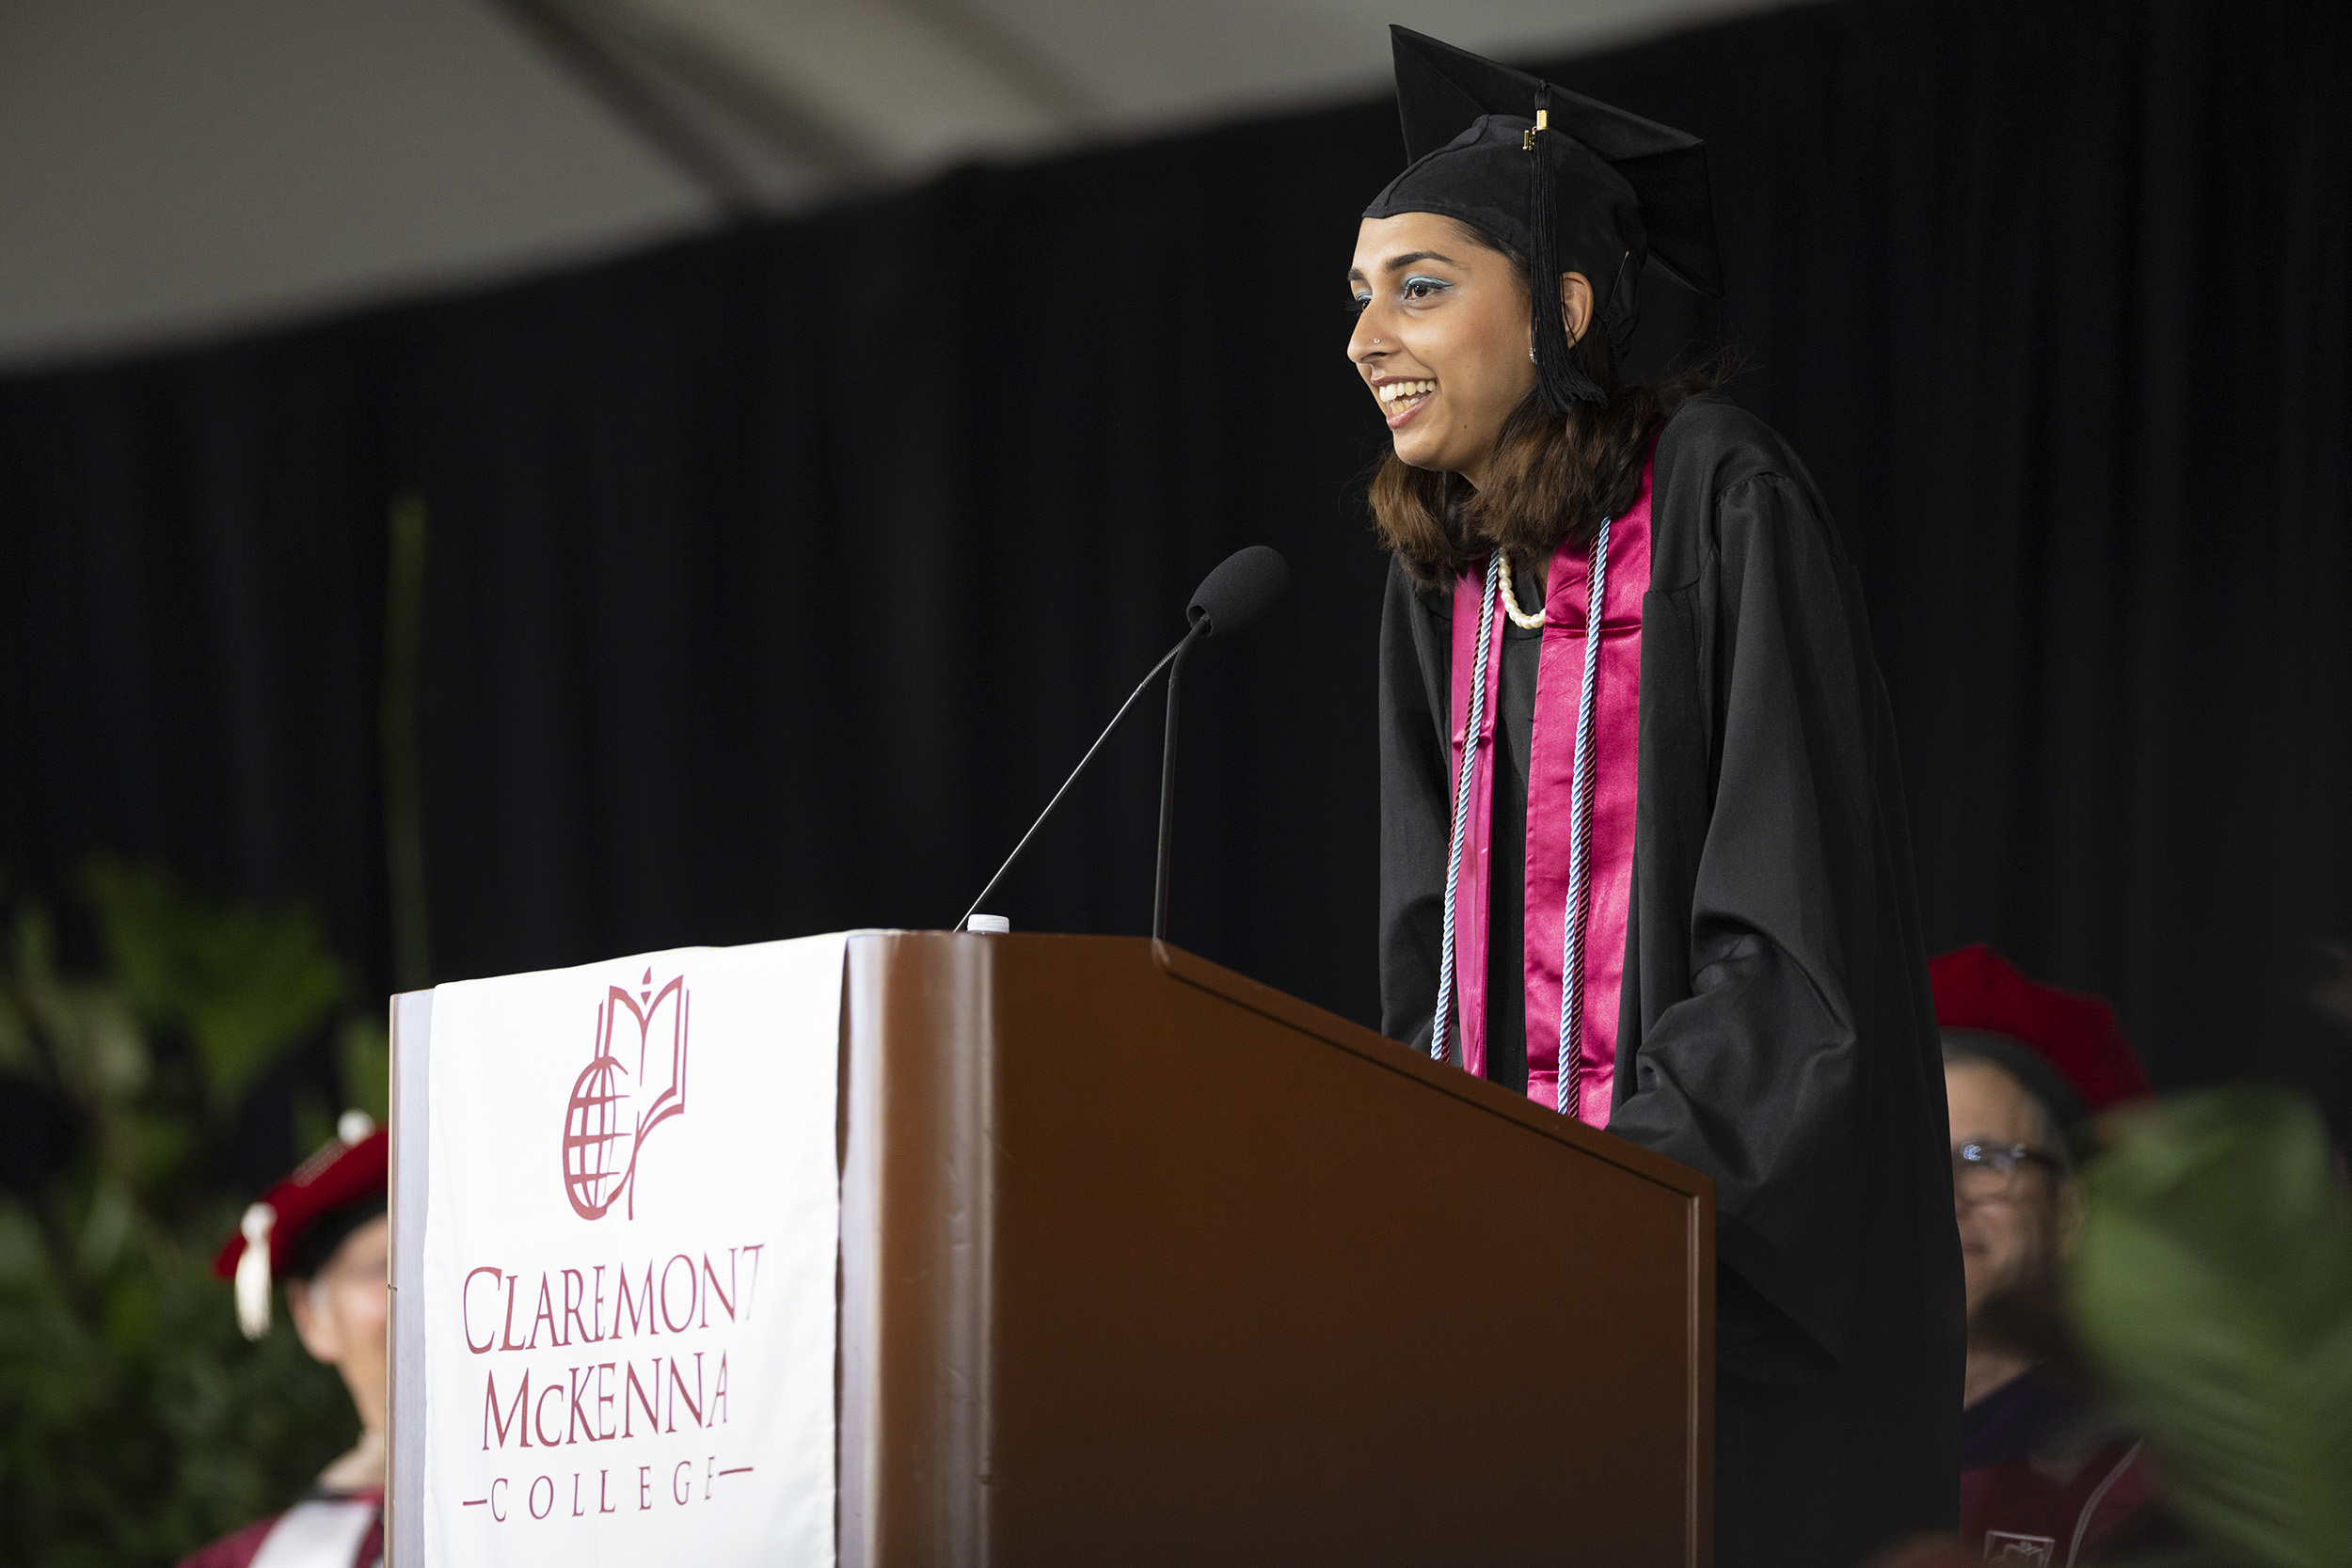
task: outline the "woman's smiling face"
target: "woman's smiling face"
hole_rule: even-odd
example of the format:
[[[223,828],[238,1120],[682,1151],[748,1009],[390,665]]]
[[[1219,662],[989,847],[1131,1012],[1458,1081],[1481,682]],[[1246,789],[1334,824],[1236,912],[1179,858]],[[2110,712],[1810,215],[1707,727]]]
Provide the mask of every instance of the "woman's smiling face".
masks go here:
[[[1453,220],[1426,213],[1363,220],[1348,281],[1359,313],[1347,352],[1380,405],[1400,460],[1417,468],[1459,473],[1476,486],[1494,452],[1505,420],[1534,384],[1528,295],[1509,258],[1472,239]]]

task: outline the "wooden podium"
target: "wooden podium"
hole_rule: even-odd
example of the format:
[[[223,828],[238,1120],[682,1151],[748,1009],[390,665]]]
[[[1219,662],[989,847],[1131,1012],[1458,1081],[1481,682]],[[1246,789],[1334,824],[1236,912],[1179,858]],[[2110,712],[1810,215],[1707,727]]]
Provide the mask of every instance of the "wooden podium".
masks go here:
[[[844,1564],[1221,1563],[1703,1564],[1709,1560],[1714,1264],[1708,1179],[1176,949],[1139,939],[904,934],[850,941],[845,1015],[839,1541]]]
[[[841,1023],[836,1544],[848,1568],[1057,1564],[1705,1564],[1710,1560],[1714,1257],[1711,1183],[1704,1177],[1179,950],[1140,939],[901,932],[848,938]],[[403,1365],[423,1365],[415,1315],[403,1313],[422,1230],[422,1048],[430,996],[395,1006],[395,1196],[392,1568],[416,1568],[423,1401]]]

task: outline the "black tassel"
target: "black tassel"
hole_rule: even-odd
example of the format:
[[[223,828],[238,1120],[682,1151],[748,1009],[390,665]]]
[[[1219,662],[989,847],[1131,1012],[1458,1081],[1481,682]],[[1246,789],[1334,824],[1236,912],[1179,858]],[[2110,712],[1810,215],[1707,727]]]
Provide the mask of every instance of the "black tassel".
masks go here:
[[[1565,416],[1579,403],[1606,404],[1607,393],[1576,365],[1566,336],[1559,294],[1560,267],[1555,223],[1555,198],[1564,174],[1565,134],[1548,127],[1529,131],[1525,144],[1531,155],[1529,220],[1531,239],[1530,279],[1533,295],[1533,351],[1540,388],[1549,410]],[[1536,105],[1539,127],[1548,118],[1551,87],[1545,83],[1538,87]]]

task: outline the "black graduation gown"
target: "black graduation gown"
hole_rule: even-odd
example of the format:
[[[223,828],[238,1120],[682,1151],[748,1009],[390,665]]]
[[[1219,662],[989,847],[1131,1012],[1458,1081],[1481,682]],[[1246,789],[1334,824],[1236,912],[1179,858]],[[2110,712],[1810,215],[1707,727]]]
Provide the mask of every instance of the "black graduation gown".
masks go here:
[[[1942,1069],[1915,904],[1891,713],[1870,644],[1860,585],[1809,475],[1773,431],[1721,396],[1686,403],[1661,431],[1654,461],[1650,584],[1643,602],[1636,841],[1610,1131],[1709,1174],[1718,1198],[1717,1563],[1846,1567],[1905,1534],[1955,1527],[1964,1327]],[[1426,1050],[1435,993],[1449,814],[1450,593],[1421,590],[1392,566],[1380,634],[1383,1032]],[[1501,722],[1526,723],[1534,693],[1504,691]],[[1497,863],[1495,898],[1518,901],[1516,865]],[[1497,800],[1498,832],[1524,802]]]

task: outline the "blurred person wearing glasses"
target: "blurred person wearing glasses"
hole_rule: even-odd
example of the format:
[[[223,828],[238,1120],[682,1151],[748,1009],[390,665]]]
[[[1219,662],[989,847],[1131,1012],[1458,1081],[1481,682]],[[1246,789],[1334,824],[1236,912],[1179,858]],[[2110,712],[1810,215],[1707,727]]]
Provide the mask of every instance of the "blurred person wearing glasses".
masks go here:
[[[1968,1330],[1962,1440],[1961,1544],[1971,1561],[2024,1565],[2085,1564],[2121,1548],[2153,1544],[2149,1532],[2161,1528],[2157,1493],[2138,1443],[2102,1411],[2070,1352],[2058,1292],[2058,1266],[2072,1246],[2082,1205],[2074,1167],[2092,1116],[2153,1091],[2106,1002],[2034,982],[1981,943],[1936,958],[1930,966],[1945,1064],[1957,1223],[1963,1248]]]

